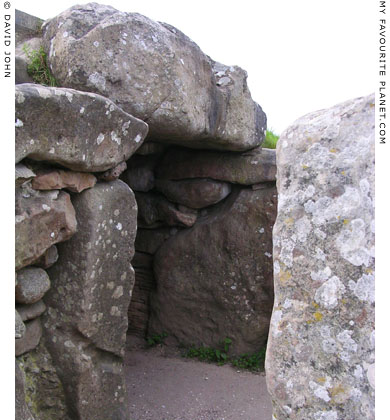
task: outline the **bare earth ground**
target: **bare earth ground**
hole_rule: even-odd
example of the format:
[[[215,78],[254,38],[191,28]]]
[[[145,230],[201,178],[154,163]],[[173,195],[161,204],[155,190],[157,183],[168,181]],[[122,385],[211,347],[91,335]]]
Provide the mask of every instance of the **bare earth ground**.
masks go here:
[[[130,420],[270,420],[272,413],[271,402],[266,388],[265,377],[264,373],[256,374],[245,371],[241,371],[228,365],[220,366],[182,358],[179,352],[164,346],[159,346],[146,350],[143,341],[129,336],[126,358],[126,375],[129,394]]]

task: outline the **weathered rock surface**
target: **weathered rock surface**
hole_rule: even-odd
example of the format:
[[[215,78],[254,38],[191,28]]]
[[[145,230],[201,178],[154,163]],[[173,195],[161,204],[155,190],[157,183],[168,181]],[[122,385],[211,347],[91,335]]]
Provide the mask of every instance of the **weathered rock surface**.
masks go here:
[[[39,300],[39,301],[32,304],[26,304],[16,305],[16,309],[20,316],[22,320],[22,321],[26,321],[37,318],[38,317],[46,310],[46,306],[42,300]]]
[[[31,413],[26,403],[25,396],[25,377],[22,371],[19,366],[17,361],[15,361],[15,419],[20,420],[35,420]]]
[[[149,254],[154,254],[165,241],[178,232],[178,229],[174,228],[163,227],[156,229],[146,229],[138,228],[135,243],[135,249],[138,251]]]
[[[215,204],[222,200],[231,192],[231,188],[230,184],[225,183],[208,179],[192,179],[190,180],[171,181],[169,180],[156,180],[156,189],[165,195],[169,200],[189,207],[194,209],[198,209]]]
[[[131,189],[135,191],[146,192],[154,188],[154,168],[156,165],[158,159],[158,155],[146,156],[138,155],[134,155],[128,163],[128,168],[123,174],[121,179],[129,185]]]
[[[15,187],[19,187],[24,183],[32,179],[32,178],[36,176],[34,172],[23,164],[20,163],[15,166]]]
[[[25,334],[20,338],[15,340],[15,355],[18,356],[30,351],[37,347],[39,343],[42,336],[42,328],[40,318],[37,318],[33,320],[25,323],[26,329]]]
[[[45,252],[38,260],[34,261],[34,265],[44,269],[46,269],[52,266],[58,259],[58,251],[56,245],[51,245]]]
[[[57,374],[50,355],[47,350],[42,337],[39,344],[35,349],[24,354],[16,359],[25,379],[26,386],[24,392],[28,408],[37,420],[71,420],[67,414],[66,409],[65,398],[62,385]],[[19,416],[15,418],[19,420]]]
[[[71,417],[86,420],[126,419],[125,389],[122,368],[127,326],[127,313],[134,281],[134,271],[130,263],[134,253],[137,206],[132,192],[126,184],[119,180],[106,183],[101,183],[75,196],[73,200],[76,212],[79,228],[78,232],[68,241],[59,246],[59,259],[55,265],[48,270],[52,281],[52,288],[44,298],[48,309],[43,316],[48,349],[52,357],[65,391]]]
[[[19,339],[22,338],[25,333],[26,329],[25,324],[24,326],[23,320],[21,316],[17,310],[15,310],[15,339]]]
[[[88,188],[92,188],[96,183],[96,178],[93,174],[57,169],[53,169],[51,170],[42,170],[37,172],[36,176],[32,181],[32,188],[38,190],[45,190],[66,189],[72,192],[80,192]]]
[[[151,227],[156,226],[156,224],[164,224],[170,226],[182,226],[189,227],[194,225],[197,219],[197,215],[193,213],[182,212],[176,208],[174,204],[170,202],[163,196],[158,194],[152,193],[149,194],[137,192],[136,197],[139,211],[138,216],[142,227],[146,226]]]
[[[274,418],[302,420],[312,419],[353,420],[374,419],[374,282],[374,95],[345,102],[332,108],[308,114],[297,121],[282,134],[277,145],[278,178],[277,185],[279,194],[278,215],[274,230],[274,255],[275,299],[268,344],[266,366],[268,388],[273,401]]]
[[[223,153],[215,151],[193,151],[182,148],[170,149],[164,156],[161,162],[156,169],[156,178],[176,180],[190,178],[207,178],[239,184],[246,185],[275,181],[276,169],[276,165],[275,150],[257,148],[243,154],[228,152]]]
[[[260,106],[252,100],[246,83],[247,73],[239,67],[228,67],[214,62],[200,50],[198,46],[181,32],[168,24],[155,22],[139,14],[120,12],[109,6],[91,3],[81,6],[75,6],[43,24],[43,36],[49,56],[48,60],[56,78],[62,86],[96,92],[111,99],[127,112],[149,123],[151,138],[194,147],[236,150],[248,150],[263,143],[267,119]]]
[[[108,99],[96,94],[81,92],[72,89],[44,87],[40,85],[26,84],[16,85],[15,91],[16,97],[16,163],[26,157],[40,161],[54,162],[75,171],[92,172],[104,171],[128,159],[142,143],[148,131],[148,125],[125,112]]]
[[[24,304],[31,304],[39,301],[50,288],[50,280],[45,270],[37,267],[28,267],[20,270],[17,274],[17,284],[15,288],[15,296],[16,302]]]
[[[256,352],[264,345],[267,337],[273,298],[272,255],[272,228],[276,214],[276,188],[272,187],[264,190],[254,191],[248,189],[232,192],[231,196],[212,213],[197,222],[194,227],[182,231],[166,242],[154,256],[154,271],[158,288],[152,295],[149,333],[160,333],[164,331],[186,346],[204,344],[215,348],[226,336],[234,339],[231,348],[234,353]]]
[[[15,203],[16,217],[15,231],[16,235],[15,264],[17,270],[33,263],[37,260],[54,244],[68,239],[76,232],[77,224],[74,210],[68,193],[55,191],[45,192],[35,191],[28,187],[17,189],[15,193],[16,197],[16,205]]]

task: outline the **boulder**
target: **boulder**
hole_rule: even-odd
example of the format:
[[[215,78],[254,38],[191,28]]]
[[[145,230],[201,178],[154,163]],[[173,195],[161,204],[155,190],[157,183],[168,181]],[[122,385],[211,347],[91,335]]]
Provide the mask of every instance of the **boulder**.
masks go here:
[[[273,299],[272,256],[272,229],[276,214],[276,188],[272,187],[267,189],[255,191],[248,189],[236,190],[222,203],[205,217],[199,220],[192,228],[183,230],[167,241],[156,253],[154,259],[154,273],[156,278],[157,288],[152,294],[149,334],[167,332],[170,337],[185,346],[198,345],[202,344],[216,348],[227,336],[233,340],[231,347],[232,354],[251,353],[259,351],[266,342]]]
[[[245,153],[231,153],[227,152],[223,153],[215,151],[193,151],[182,148],[171,148],[164,156],[161,162],[156,169],[156,178],[175,180],[191,178],[210,178],[216,180],[224,181],[236,184],[249,185],[275,181],[276,169],[276,165],[275,150],[257,148]]]
[[[26,329],[25,333],[23,337],[15,340],[15,355],[19,356],[32,350],[38,346],[42,335],[42,330],[40,318],[37,318],[33,320],[25,323]]]
[[[222,200],[231,192],[231,185],[226,183],[207,179],[191,179],[189,180],[172,181],[168,180],[156,180],[156,189],[166,196],[169,200],[189,207],[194,209],[198,209],[215,204]]]
[[[26,329],[25,324],[24,326],[23,320],[21,316],[17,310],[15,310],[15,339],[19,339],[23,337],[25,333]]]
[[[81,92],[71,89],[48,87],[31,84],[22,84],[15,87],[16,101],[16,149],[15,153],[16,163],[26,157],[39,161],[53,162],[75,171],[90,172],[104,171],[113,167],[130,157],[141,144],[147,133],[148,125],[125,112],[108,99],[96,94]]]
[[[31,304],[22,304],[16,305],[16,309],[20,316],[22,320],[22,321],[26,321],[37,318],[38,317],[46,310],[46,306],[42,300],[40,300],[36,302]]]
[[[39,301],[50,288],[50,280],[45,270],[37,267],[26,267],[17,272],[17,284],[15,288],[15,296],[16,302],[24,304],[31,304]]]
[[[58,259],[58,251],[56,245],[51,245],[45,252],[38,260],[34,261],[34,266],[37,266],[41,268],[46,269],[52,266]]]
[[[93,174],[57,169],[53,169],[49,170],[42,170],[37,172],[36,176],[32,181],[32,188],[38,190],[45,190],[66,189],[72,192],[76,192],[78,193],[88,188],[92,188],[96,183],[96,178]]]
[[[374,152],[375,140],[374,95],[343,103],[302,117],[284,131],[277,144],[277,184],[279,196],[278,214],[274,230],[274,258],[275,298],[266,358],[266,373],[268,388],[273,402],[274,418],[302,420],[307,419],[374,420],[374,384],[372,377],[374,362]]]
[[[119,180],[100,184],[75,196],[73,201],[76,211],[79,228],[78,232],[68,241],[59,246],[59,261],[48,270],[52,281],[52,288],[45,297],[45,302],[48,308],[43,316],[48,348],[64,388],[68,404],[68,408],[73,417],[83,420],[127,419],[125,387],[123,375],[123,359],[128,322],[127,313],[134,281],[134,271],[130,263],[134,253],[137,207],[133,193],[127,185]]]
[[[22,371],[19,366],[18,362],[15,359],[15,419],[20,420],[35,420],[31,413],[26,403],[26,397],[25,392],[26,386],[25,381],[25,377]]]
[[[212,148],[243,151],[260,145],[264,139],[266,124],[266,117],[260,106],[253,102],[246,81],[248,73],[236,66],[228,67],[214,62],[200,50],[198,46],[185,35],[171,25],[156,22],[139,14],[121,12],[111,7],[94,3],[73,7],[43,24],[43,35],[51,70],[61,86],[98,93],[109,98],[127,112],[147,122],[150,128],[150,139],[200,148]]]
[[[176,208],[174,204],[170,202],[163,196],[158,194],[137,192],[136,196],[138,207],[138,217],[140,221],[140,227],[154,227],[162,224],[170,226],[180,226],[189,227],[195,224],[197,217],[195,213],[182,212]]]
[[[74,210],[68,193],[56,191],[44,192],[35,191],[28,187],[20,188],[15,191],[16,199],[15,210],[16,208],[15,239],[15,265],[17,270],[33,263],[41,257],[51,245],[67,240],[76,232],[77,224]]]

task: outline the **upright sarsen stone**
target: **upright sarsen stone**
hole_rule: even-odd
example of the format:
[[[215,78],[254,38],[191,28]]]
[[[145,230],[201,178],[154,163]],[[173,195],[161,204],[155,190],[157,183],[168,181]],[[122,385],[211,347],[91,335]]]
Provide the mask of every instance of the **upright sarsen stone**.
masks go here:
[[[107,183],[100,183],[74,197],[73,202],[76,212],[79,229],[74,237],[59,247],[59,259],[55,265],[48,270],[52,281],[52,288],[45,298],[45,302],[48,308],[44,316],[44,331],[52,358],[64,387],[70,414],[81,420],[126,420],[125,385],[122,372],[124,349],[128,324],[127,313],[134,281],[134,271],[131,265],[131,260],[134,254],[134,242],[136,231],[137,207],[133,193],[127,185],[120,180]]]
[[[329,109],[311,113],[298,120],[281,135],[277,148],[278,217],[273,231],[275,298],[267,351],[266,366],[268,388],[273,401],[275,420],[374,420],[374,144],[374,95],[346,102]]]

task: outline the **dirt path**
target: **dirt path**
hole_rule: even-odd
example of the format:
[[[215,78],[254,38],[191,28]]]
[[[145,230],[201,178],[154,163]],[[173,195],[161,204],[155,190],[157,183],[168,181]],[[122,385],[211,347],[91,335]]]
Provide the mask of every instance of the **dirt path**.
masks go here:
[[[139,345],[130,344],[126,357],[126,375],[129,394],[130,420],[270,420],[272,411],[270,399],[266,387],[264,374],[253,374],[249,372],[239,371],[235,368],[228,366],[219,366],[181,358],[178,353],[163,347],[159,347],[145,350]]]

